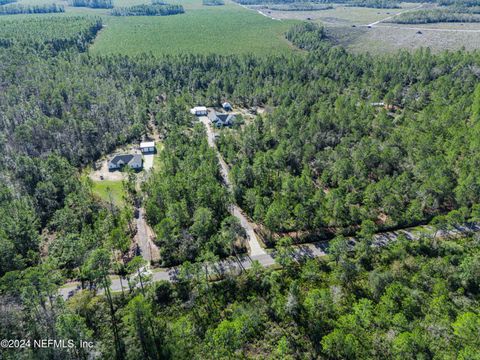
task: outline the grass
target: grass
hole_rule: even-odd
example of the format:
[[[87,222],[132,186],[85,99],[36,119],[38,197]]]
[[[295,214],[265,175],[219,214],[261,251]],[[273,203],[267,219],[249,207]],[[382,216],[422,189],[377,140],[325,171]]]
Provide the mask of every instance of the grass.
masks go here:
[[[93,181],[93,186],[92,190],[100,199],[108,203],[111,201],[117,206],[121,208],[124,204],[124,196],[125,192],[123,186],[122,181],[112,181],[104,180],[102,181]]]
[[[163,150],[164,146],[164,144],[159,142],[156,142],[156,153],[154,157],[153,170],[154,172],[158,172],[160,170],[161,166],[160,152]]]
[[[91,52],[97,54],[123,54],[132,55],[151,51],[155,55],[189,53],[245,54],[250,53],[262,55],[291,52],[293,48],[289,42],[284,38],[284,34],[295,21],[277,21],[266,18],[252,10],[248,10],[230,2],[223,6],[213,7],[202,6],[201,0],[173,0],[169,3],[182,4],[186,10],[186,14],[158,17],[103,17],[106,27],[102,30],[91,48]],[[125,4],[128,0],[118,0]]]

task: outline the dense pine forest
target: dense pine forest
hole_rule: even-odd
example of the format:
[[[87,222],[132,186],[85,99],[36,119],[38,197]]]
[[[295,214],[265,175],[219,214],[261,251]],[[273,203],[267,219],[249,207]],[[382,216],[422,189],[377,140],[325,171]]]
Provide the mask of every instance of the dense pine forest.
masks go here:
[[[3,23],[0,35],[0,181],[0,339],[65,339],[94,341],[94,348],[44,348],[0,349],[1,359],[420,359],[474,359],[478,357],[480,322],[480,237],[473,232],[454,237],[425,235],[415,240],[402,236],[384,246],[373,246],[373,235],[378,231],[430,223],[433,232],[480,221],[480,53],[463,51],[435,54],[426,49],[380,57],[351,54],[331,43],[321,26],[298,24],[284,35],[302,52],[268,57],[206,55],[150,56],[93,56],[87,50],[102,25],[101,19],[76,17],[66,19],[21,20]],[[127,205],[120,208],[97,198],[82,170],[118,146],[140,140],[152,121],[165,146],[159,155],[160,169],[143,183],[147,221],[155,231],[163,265],[178,265],[177,282],[154,281],[142,273],[143,259],[131,254],[133,207],[137,193],[134,174],[127,175]],[[231,171],[233,194],[223,187],[215,151],[208,146],[204,128],[187,110],[198,103],[217,108],[226,98],[238,108],[264,110],[263,114],[231,129],[221,129],[217,144]],[[263,268],[257,262],[238,276],[225,275],[217,267],[219,259],[245,253],[245,232],[227,210],[232,202],[238,203],[266,234],[265,240],[274,252],[278,266]],[[329,254],[315,260],[292,256],[292,242],[329,238]],[[66,301],[58,290],[69,280],[79,280],[84,288]],[[110,291],[111,274],[129,281],[129,288],[117,293]],[[353,246],[346,236],[357,236]]]
[[[154,3],[151,5],[138,5],[127,7],[118,7],[113,9],[111,13],[114,16],[164,16],[180,14],[184,13],[183,6],[179,5],[174,5],[163,3]]]
[[[13,4],[10,5],[0,6],[0,15],[7,15],[30,14],[38,14],[57,13],[61,13],[65,12],[64,6],[55,4],[45,5],[47,4],[41,5],[31,5]]]
[[[480,8],[478,7],[470,8],[453,7],[449,8],[444,8],[429,10],[412,11],[412,12],[401,14],[389,21],[400,24],[417,24],[438,23],[442,22],[446,23],[451,22],[463,23],[476,22],[480,22],[480,12]]]
[[[102,8],[113,8],[113,4],[112,0],[72,0],[68,3],[72,6],[77,7],[85,7],[97,9]]]

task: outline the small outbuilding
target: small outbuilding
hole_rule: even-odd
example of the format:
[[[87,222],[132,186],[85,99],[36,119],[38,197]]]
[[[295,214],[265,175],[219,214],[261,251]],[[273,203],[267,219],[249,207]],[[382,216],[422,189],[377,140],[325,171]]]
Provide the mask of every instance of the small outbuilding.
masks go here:
[[[199,106],[192,108],[190,111],[191,114],[198,116],[203,116],[207,115],[208,112],[206,107],[204,106]]]
[[[143,160],[141,154],[120,154],[115,156],[108,162],[108,167],[110,171],[119,170],[125,166],[129,166],[131,168],[135,170],[141,170],[143,166]]]
[[[140,149],[143,154],[154,153],[155,151],[155,142],[153,141],[149,141],[147,142],[141,142],[140,145]]]
[[[232,105],[228,102],[224,102],[222,105],[223,109],[226,111],[232,111],[233,109]]]

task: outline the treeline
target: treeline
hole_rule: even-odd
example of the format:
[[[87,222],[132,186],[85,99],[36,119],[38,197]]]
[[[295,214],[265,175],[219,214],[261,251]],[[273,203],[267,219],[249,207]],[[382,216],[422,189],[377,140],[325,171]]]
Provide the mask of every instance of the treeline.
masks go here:
[[[301,49],[310,50],[315,50],[320,48],[326,45],[324,41],[326,37],[325,32],[323,27],[313,23],[304,23],[292,26],[287,32],[285,36],[291,42],[296,46]]]
[[[122,7],[114,8],[111,13],[114,16],[163,16],[174,15],[184,13],[184,8],[180,5],[175,5],[167,4],[165,5],[137,5],[129,7]]]
[[[389,9],[400,8],[400,4],[401,3],[396,0],[352,0],[345,3],[349,6],[374,8],[385,9]]]
[[[328,10],[333,9],[333,6],[329,5],[315,4],[306,2],[304,3],[296,3],[281,5],[283,4],[273,5],[268,5],[262,6],[262,8],[279,11],[313,11]]]
[[[331,6],[338,5],[358,7],[378,8],[387,9],[400,8],[401,6],[400,1],[396,0],[314,0],[306,2],[317,7],[322,4],[331,4]],[[268,6],[272,5],[284,5],[292,8],[293,10],[295,4],[300,4],[305,3],[305,0],[234,0],[243,5],[264,5]],[[412,0],[413,3],[423,3],[438,4],[442,6],[448,6],[453,5],[459,7],[472,7],[480,5],[478,0],[465,0],[467,1],[459,0]]]
[[[388,22],[402,24],[416,24],[456,22],[480,22],[480,16],[464,12],[456,12],[460,10],[448,9],[433,9],[431,10],[422,10],[407,12],[399,15],[387,21]]]
[[[350,6],[378,8],[399,8],[399,2],[395,0],[322,0],[314,0],[306,3],[304,0],[234,0],[238,3],[244,5],[265,5],[270,7],[272,4],[277,5],[285,5],[288,9],[295,10],[296,6],[300,8],[297,10],[309,10],[308,7],[310,6],[314,7],[312,10],[317,10],[316,7],[320,7],[320,10],[326,9],[321,7],[322,4],[340,4]]]
[[[85,7],[97,9],[97,8],[102,9],[108,9],[113,8],[113,1],[111,0],[69,0],[69,5],[75,7]]]
[[[222,0],[202,0],[202,4],[206,6],[220,6],[225,4],[226,3]]]
[[[4,15],[27,14],[35,14],[56,13],[61,13],[65,12],[64,6],[55,4],[47,5],[28,5],[14,4],[10,5],[0,6],[0,15]]]
[[[46,52],[51,55],[70,48],[74,48],[82,52],[86,50],[88,46],[94,39],[99,30],[102,28],[102,23],[100,18],[72,17],[67,18],[53,17],[47,18],[35,18],[7,21],[0,22],[0,47],[10,47],[16,45],[22,48],[33,48],[37,51]]]
[[[438,4],[441,6],[447,6],[466,7],[473,7],[480,6],[480,0],[438,0]]]

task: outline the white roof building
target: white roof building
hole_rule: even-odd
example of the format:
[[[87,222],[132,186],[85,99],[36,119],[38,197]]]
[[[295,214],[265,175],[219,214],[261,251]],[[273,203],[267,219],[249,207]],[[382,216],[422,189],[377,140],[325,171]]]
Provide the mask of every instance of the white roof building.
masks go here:
[[[150,141],[148,142],[141,142],[140,147],[141,148],[149,147],[153,147],[155,146],[155,142],[154,141]]]
[[[192,108],[190,111],[191,114],[196,115],[207,115],[207,108],[204,106],[199,106]]]
[[[155,152],[155,142],[153,141],[149,141],[147,142],[141,142],[140,145],[140,149],[142,153],[146,153]]]

